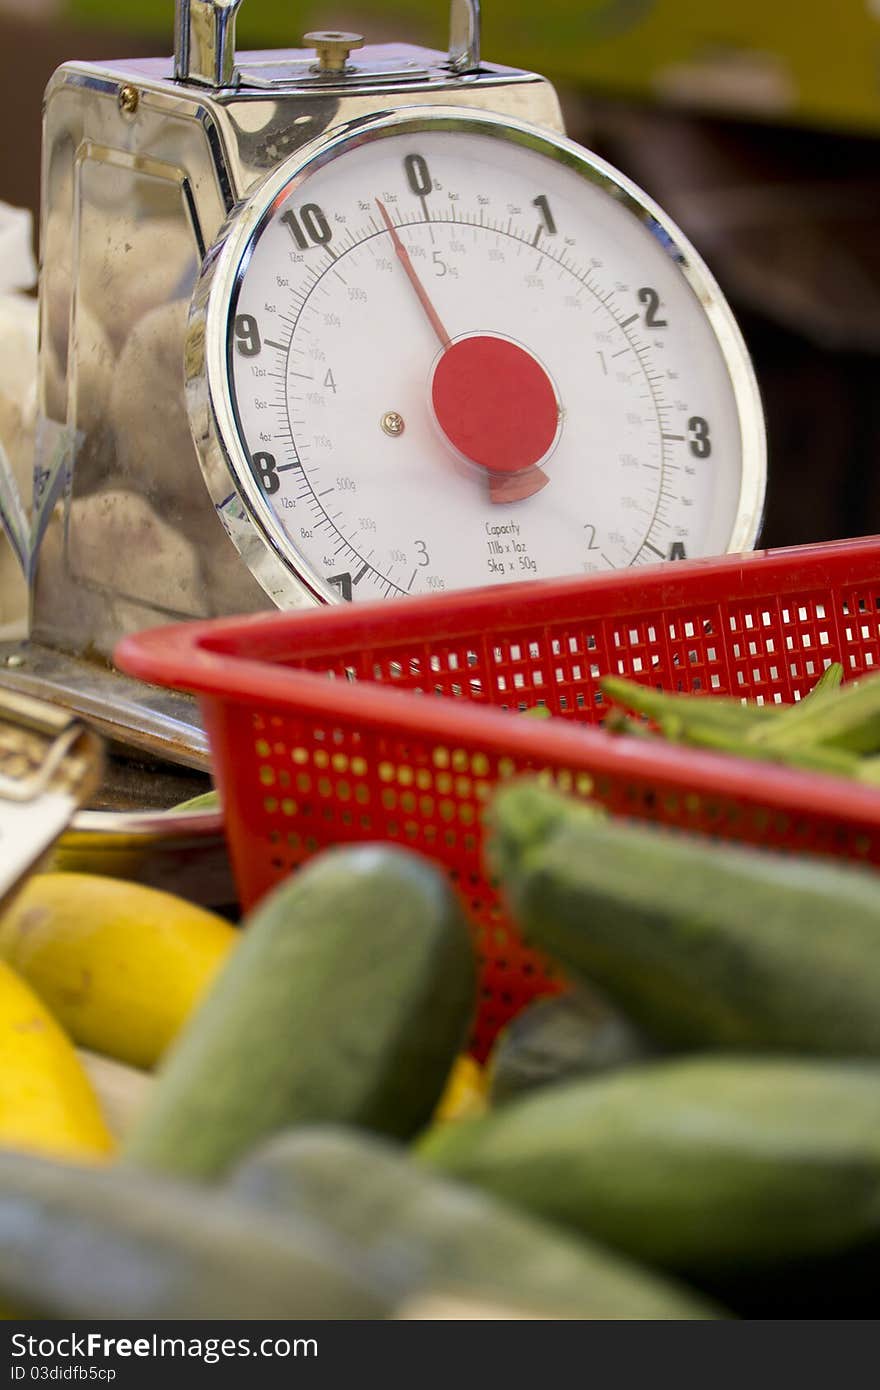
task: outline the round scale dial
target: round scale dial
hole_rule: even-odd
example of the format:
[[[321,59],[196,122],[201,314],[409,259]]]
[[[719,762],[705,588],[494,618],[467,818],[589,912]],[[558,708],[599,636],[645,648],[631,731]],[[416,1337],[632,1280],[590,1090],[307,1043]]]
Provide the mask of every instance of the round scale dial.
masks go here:
[[[208,284],[208,372],[223,457],[234,484],[211,482],[221,516],[237,507],[271,551],[272,565],[257,575],[272,593],[284,568],[318,598],[363,600],[623,567],[745,548],[755,540],[764,488],[763,425],[751,369],[733,320],[703,264],[664,215],[620,175],[572,143],[493,117],[437,110],[374,120],[320,145],[271,179],[225,242]]]

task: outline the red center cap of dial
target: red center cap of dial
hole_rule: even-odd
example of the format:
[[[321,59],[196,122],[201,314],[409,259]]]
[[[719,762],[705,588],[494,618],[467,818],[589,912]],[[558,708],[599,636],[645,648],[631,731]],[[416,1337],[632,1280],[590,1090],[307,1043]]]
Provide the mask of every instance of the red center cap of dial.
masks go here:
[[[435,366],[431,388],[434,411],[440,427],[453,446],[469,460],[495,473],[513,473],[532,467],[543,459],[554,442],[558,427],[558,403],[548,373],[528,351],[505,339],[488,335],[474,335],[453,343],[445,350]]]

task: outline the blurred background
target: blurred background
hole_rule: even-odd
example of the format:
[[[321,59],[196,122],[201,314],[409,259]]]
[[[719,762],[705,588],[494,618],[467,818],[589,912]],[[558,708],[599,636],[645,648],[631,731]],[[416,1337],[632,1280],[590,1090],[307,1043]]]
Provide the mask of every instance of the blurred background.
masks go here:
[[[484,57],[534,69],[554,79],[561,92],[570,135],[612,161],[651,193],[682,226],[711,266],[735,310],[753,356],[768,418],[770,481],[764,544],[779,545],[880,532],[880,236],[880,0],[702,0],[484,0]],[[0,200],[38,210],[40,123],[42,88],[62,60],[168,54],[172,48],[173,0],[0,0],[0,49],[5,61],[0,94]],[[298,46],[307,29],[354,29],[372,42],[399,40],[445,48],[448,28],[447,0],[245,0],[239,24],[239,47]]]

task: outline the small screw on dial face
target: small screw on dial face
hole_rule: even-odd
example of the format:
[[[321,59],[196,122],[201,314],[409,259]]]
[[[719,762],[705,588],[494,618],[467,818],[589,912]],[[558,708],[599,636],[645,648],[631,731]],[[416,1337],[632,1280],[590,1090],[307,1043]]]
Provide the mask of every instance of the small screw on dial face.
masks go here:
[[[405,422],[403,416],[395,411],[388,411],[382,416],[380,424],[384,433],[392,437],[398,437],[403,434],[405,427]]]

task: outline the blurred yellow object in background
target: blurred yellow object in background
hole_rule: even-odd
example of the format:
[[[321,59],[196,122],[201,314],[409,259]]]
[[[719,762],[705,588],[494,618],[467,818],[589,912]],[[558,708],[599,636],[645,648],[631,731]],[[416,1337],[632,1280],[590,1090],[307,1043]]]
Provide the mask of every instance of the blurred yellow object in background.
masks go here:
[[[79,1045],[137,1067],[152,1068],[188,1018],[237,939],[237,931],[224,920],[177,897],[137,884],[86,874],[56,873],[37,875],[28,882],[0,922],[0,955],[27,980]]]
[[[7,966],[0,961],[0,1148],[20,1149],[57,1157],[77,1159],[99,1158],[111,1154],[115,1146],[102,1117],[98,1101],[70,1041],[29,988]]]
[[[487,1086],[486,1075],[482,1067],[470,1055],[462,1055],[456,1061],[433,1118],[433,1123],[444,1123],[483,1114],[487,1107]]]

